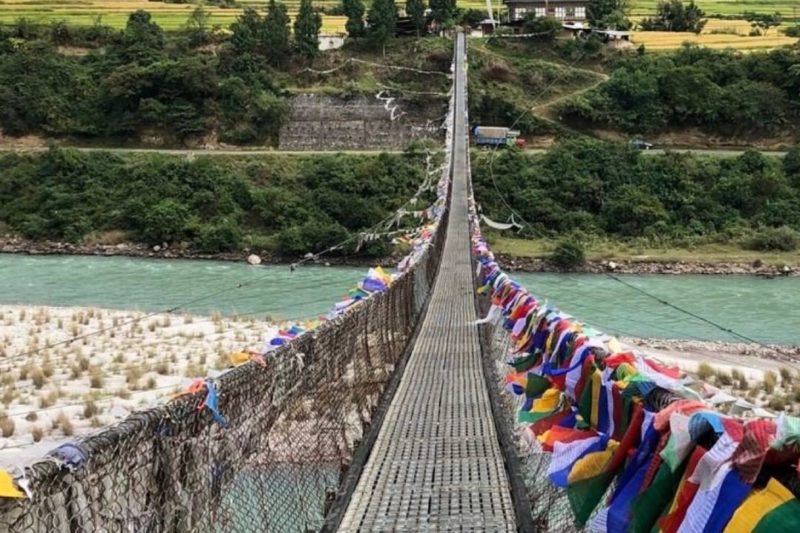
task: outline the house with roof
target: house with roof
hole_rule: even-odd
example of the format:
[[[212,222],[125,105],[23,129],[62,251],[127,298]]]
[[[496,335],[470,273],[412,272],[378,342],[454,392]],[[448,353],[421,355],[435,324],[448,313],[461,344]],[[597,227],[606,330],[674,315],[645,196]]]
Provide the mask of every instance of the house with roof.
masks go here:
[[[502,0],[508,9],[509,17],[511,22],[518,21],[524,19],[528,14],[532,14],[537,17],[553,17],[564,22],[578,22],[586,20],[589,0]]]

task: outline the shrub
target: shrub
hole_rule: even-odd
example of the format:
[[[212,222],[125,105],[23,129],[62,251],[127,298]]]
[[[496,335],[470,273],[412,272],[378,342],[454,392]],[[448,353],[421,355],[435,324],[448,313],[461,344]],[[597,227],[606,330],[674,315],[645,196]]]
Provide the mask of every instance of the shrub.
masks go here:
[[[319,221],[312,221],[302,225],[285,229],[278,235],[278,243],[280,252],[286,255],[293,256],[319,252],[343,241],[347,238],[348,233],[342,226],[336,223],[327,223]]]
[[[30,375],[33,384],[36,389],[41,389],[44,385],[46,380],[45,375],[43,371],[40,367],[36,366],[31,370]]]
[[[748,249],[761,251],[793,251],[797,249],[800,244],[800,235],[797,231],[785,226],[778,228],[770,228],[762,230],[745,243]]]
[[[722,386],[729,386],[733,384],[733,381],[731,375],[723,371],[719,371],[716,376],[716,383]]]
[[[527,15],[525,21],[525,32],[532,34],[534,39],[544,41],[553,41],[556,37],[558,33],[563,30],[561,21],[553,17],[538,17],[531,15]]]
[[[13,436],[15,429],[15,424],[13,420],[6,415],[2,415],[0,418],[0,432],[4,438],[9,438]]]
[[[716,375],[716,370],[712,366],[707,363],[700,363],[698,367],[697,375],[700,380],[704,381],[708,381],[712,376]]]
[[[62,431],[65,436],[72,436],[74,433],[74,427],[68,416],[62,411],[61,411],[55,421],[54,426]]]
[[[585,262],[585,254],[583,245],[577,240],[570,238],[560,240],[557,244],[555,248],[549,257],[549,261],[558,268],[565,270],[573,269],[582,266]]]
[[[784,411],[786,406],[786,402],[784,398],[779,396],[770,399],[768,406],[773,409],[777,411]]]
[[[182,239],[186,232],[186,225],[189,218],[189,212],[186,206],[171,199],[165,199],[154,205],[145,213],[143,218],[144,226],[141,232],[143,240],[150,244],[160,244],[164,242],[170,243]]]
[[[763,385],[764,383],[764,389],[767,394],[773,394],[775,389],[777,379],[777,375],[772,371],[767,371],[764,375]]]
[[[33,426],[31,429],[31,433],[33,441],[34,442],[40,442],[44,435],[43,429],[38,426]]]
[[[482,77],[487,81],[507,82],[512,80],[514,76],[508,66],[502,62],[493,62],[482,69]]]
[[[95,389],[99,389],[103,387],[104,383],[104,375],[103,370],[99,367],[94,366],[90,370],[90,387]]]
[[[793,374],[790,369],[785,367],[781,367],[780,370],[781,381],[783,386],[786,387],[792,383]]]
[[[194,247],[199,251],[209,253],[215,253],[231,251],[235,250],[240,247],[242,239],[242,233],[235,221],[227,220],[214,224],[201,226],[197,236],[193,241]]]
[[[83,416],[85,419],[89,419],[96,415],[100,413],[101,411],[97,404],[92,400],[88,400],[84,406],[83,412]]]

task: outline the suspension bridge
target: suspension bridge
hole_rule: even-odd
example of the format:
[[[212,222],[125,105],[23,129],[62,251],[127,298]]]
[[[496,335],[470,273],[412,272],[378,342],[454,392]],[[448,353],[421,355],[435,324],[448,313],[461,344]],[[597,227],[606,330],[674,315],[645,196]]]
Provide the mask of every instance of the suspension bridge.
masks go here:
[[[588,525],[591,531],[724,531],[796,531],[800,524],[800,419],[723,416],[686,385],[678,370],[620,348],[616,342],[540,301],[501,271],[482,238],[472,198],[468,155],[466,41],[460,32],[454,42],[453,83],[447,126],[447,157],[439,187],[437,221],[388,286],[272,351],[267,359],[246,362],[195,386],[165,404],[140,411],[115,424],[62,445],[9,480],[0,479],[0,531],[37,533],[140,532],[187,532],[578,531]],[[502,381],[497,375],[499,362],[513,369]],[[500,395],[501,385],[518,397]]]
[[[118,424],[64,446],[44,460],[27,467],[20,483],[33,496],[22,503],[0,501],[0,529],[15,531],[441,531],[516,531],[518,527],[509,477],[486,384],[478,329],[468,215],[469,181],[465,38],[460,33],[455,40],[446,170],[450,191],[445,212],[431,243],[414,265],[387,290],[279,349],[264,368],[251,363],[225,373],[213,385],[217,413],[224,413],[225,423],[216,423],[198,403],[208,402],[207,389],[133,415]]]

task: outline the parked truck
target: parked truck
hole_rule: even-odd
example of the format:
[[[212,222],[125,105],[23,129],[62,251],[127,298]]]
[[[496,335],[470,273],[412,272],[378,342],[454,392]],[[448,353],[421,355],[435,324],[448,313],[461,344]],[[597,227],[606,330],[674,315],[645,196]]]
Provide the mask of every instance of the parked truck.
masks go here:
[[[472,131],[475,141],[476,146],[515,146],[522,147],[525,143],[524,139],[519,139],[520,131],[504,127],[475,126]]]

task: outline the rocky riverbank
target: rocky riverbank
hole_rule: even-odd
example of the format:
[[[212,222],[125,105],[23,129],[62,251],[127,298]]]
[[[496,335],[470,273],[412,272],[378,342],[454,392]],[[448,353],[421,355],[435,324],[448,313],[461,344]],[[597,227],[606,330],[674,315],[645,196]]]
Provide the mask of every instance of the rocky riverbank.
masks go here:
[[[247,261],[249,256],[258,253],[246,248],[239,252],[217,253],[202,253],[186,248],[165,244],[152,246],[136,243],[102,244],[93,244],[54,242],[47,241],[39,242],[13,237],[4,239],[0,238],[0,253],[36,255],[76,255],[113,256],[170,259],[214,260],[242,262]],[[385,258],[377,258],[346,256],[347,257],[326,255],[318,259],[307,260],[309,264],[332,266],[394,266],[401,259],[392,256]],[[267,264],[284,264],[288,265],[306,258],[273,256],[268,254],[259,255],[260,262]]]
[[[151,258],[213,260],[243,262],[252,254],[258,254],[263,264],[289,264],[305,258],[276,256],[247,249],[238,252],[220,253],[201,253],[186,247],[163,245],[149,246],[138,243],[101,244],[95,243],[90,244],[46,241],[38,242],[15,237],[0,238],[0,253],[13,253],[33,255],[73,255],[118,256]],[[800,277],[800,268],[754,263],[723,262],[715,263],[660,261],[605,261],[587,261],[584,265],[568,272],[595,273],[693,275],[753,275],[770,278],[783,276]],[[498,260],[508,272],[551,273],[565,272],[544,259],[497,254]],[[331,266],[373,266],[394,267],[402,257],[398,254],[381,258],[327,255],[317,259],[308,260],[312,264]]]
[[[751,343],[740,343],[732,342],[642,338],[622,337],[622,341],[640,348],[703,355],[708,355],[709,361],[721,356],[742,357],[773,361],[795,365],[800,364],[800,344],[791,346],[781,345],[763,345]]]
[[[765,277],[794,276],[800,276],[800,269],[783,266],[770,265],[757,263],[746,263],[724,262],[717,263],[641,261],[588,261],[582,266],[571,272],[592,273],[647,274],[660,274],[679,275],[683,274],[706,275],[755,275]],[[497,259],[508,272],[548,272],[557,273],[563,271],[550,263],[546,260],[538,258],[512,256],[505,254],[497,254]]]

